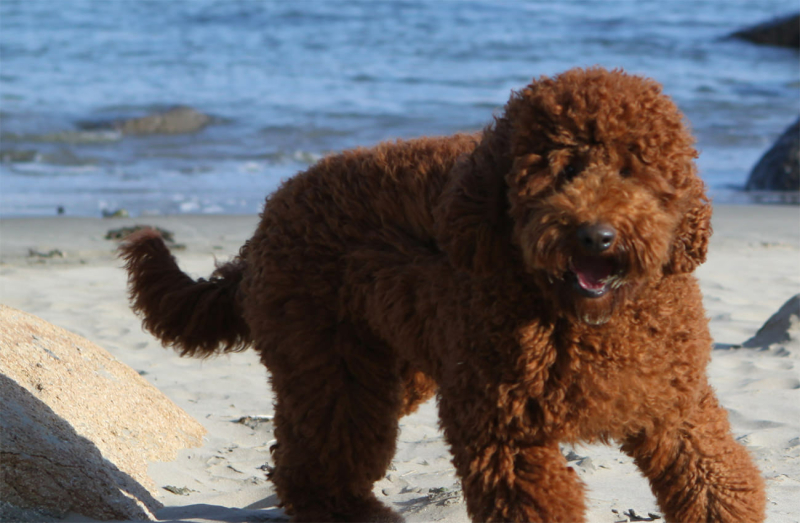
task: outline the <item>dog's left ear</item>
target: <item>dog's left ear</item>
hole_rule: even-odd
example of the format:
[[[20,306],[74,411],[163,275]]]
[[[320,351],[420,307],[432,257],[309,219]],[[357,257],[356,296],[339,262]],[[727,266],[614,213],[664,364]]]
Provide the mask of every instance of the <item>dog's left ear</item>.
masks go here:
[[[506,190],[501,162],[491,151],[491,147],[484,141],[474,151],[459,158],[450,173],[450,177],[434,210],[436,237],[440,246],[448,255],[452,264],[460,269],[487,276],[507,262],[510,246],[510,231]]]
[[[699,178],[695,178],[689,190],[691,194],[690,204],[676,230],[671,249],[670,258],[664,269],[665,274],[690,273],[705,261],[709,242],[712,232],[711,222],[712,208],[710,201],[705,194],[703,182]]]

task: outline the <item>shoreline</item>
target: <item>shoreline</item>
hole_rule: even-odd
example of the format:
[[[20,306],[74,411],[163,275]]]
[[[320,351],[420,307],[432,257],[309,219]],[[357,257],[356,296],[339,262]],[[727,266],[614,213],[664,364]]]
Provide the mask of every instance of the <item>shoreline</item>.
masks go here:
[[[262,466],[270,460],[272,399],[266,371],[253,350],[204,360],[181,359],[141,329],[140,320],[128,309],[125,274],[114,252],[118,242],[104,238],[110,230],[141,224],[157,226],[172,232],[176,243],[185,247],[173,252],[182,268],[195,277],[208,277],[216,262],[232,257],[257,226],[257,215],[173,215],[130,218],[98,218],[64,217],[0,219],[0,301],[88,338],[134,369],[209,430],[203,447],[181,451],[176,461],[150,464],[149,474],[160,488],[159,500],[166,506],[157,515],[160,520],[204,522],[285,520]],[[707,262],[697,271],[715,345],[708,374],[729,414],[735,437],[749,448],[768,483],[768,522],[794,523],[800,510],[800,341],[786,343],[783,351],[734,348],[750,338],[787,299],[800,291],[800,206],[717,205],[711,222],[714,229]],[[448,451],[437,425],[435,402],[429,401],[415,414],[402,419],[397,452],[387,476],[374,486],[377,497],[400,511],[410,523],[437,520],[449,523],[468,521]],[[562,449],[573,457],[569,463],[587,484],[587,522],[613,523],[633,508],[638,515],[659,512],[648,486],[629,459],[612,446],[578,445]],[[162,487],[189,488],[188,495],[178,495]],[[92,521],[74,514],[64,521]]]
[[[105,237],[109,231],[136,225],[150,225],[163,228],[175,234],[177,243],[186,246],[191,252],[235,252],[252,234],[258,224],[259,216],[254,214],[187,214],[153,215],[120,218],[112,217],[58,216],[22,217],[0,218],[0,264],[17,262],[30,256],[29,248],[42,253],[49,247],[60,250],[66,257],[70,253],[86,262],[98,256],[102,258],[116,247],[116,242]],[[790,203],[713,203],[712,226],[715,232],[711,240],[712,247],[720,239],[717,231],[724,231],[725,239],[734,238],[755,241],[758,237],[769,238],[777,236],[800,242],[800,206]],[[66,242],[62,236],[66,233],[77,236]],[[748,224],[757,219],[760,226]]]

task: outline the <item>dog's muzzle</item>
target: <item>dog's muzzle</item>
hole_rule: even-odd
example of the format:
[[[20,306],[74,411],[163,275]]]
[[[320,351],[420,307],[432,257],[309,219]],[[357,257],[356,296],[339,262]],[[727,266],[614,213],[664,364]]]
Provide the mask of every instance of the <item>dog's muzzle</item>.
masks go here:
[[[605,223],[600,222],[583,224],[576,230],[576,238],[580,253],[570,260],[569,270],[566,276],[572,283],[574,288],[580,295],[590,298],[597,298],[601,297],[614,287],[617,282],[621,283],[621,274],[620,265],[611,257],[607,255],[615,241],[617,234],[615,228]]]
[[[617,282],[621,282],[619,267],[614,259],[606,257],[594,256],[580,256],[572,259],[567,276],[568,280],[572,280],[573,288],[582,296],[590,298],[599,298],[615,287]]]

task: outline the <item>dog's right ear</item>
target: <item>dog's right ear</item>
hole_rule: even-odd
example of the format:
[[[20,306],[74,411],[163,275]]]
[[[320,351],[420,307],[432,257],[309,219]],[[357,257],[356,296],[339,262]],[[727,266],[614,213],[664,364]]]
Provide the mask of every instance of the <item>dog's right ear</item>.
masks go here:
[[[436,238],[440,246],[448,255],[452,264],[460,269],[487,276],[507,262],[509,258],[510,240],[510,230],[507,199],[502,162],[490,152],[488,145],[484,140],[471,154],[466,154],[459,158],[450,173],[450,177],[434,211]]]

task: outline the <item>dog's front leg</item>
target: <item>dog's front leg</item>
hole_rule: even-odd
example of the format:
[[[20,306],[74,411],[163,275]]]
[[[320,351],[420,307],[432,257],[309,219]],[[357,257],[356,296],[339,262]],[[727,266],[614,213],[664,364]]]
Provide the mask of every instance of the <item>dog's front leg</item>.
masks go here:
[[[487,401],[485,405],[475,404],[469,393],[451,398],[446,392],[441,394],[439,403],[442,426],[454,456],[453,462],[462,481],[464,494],[471,519],[476,522],[529,522],[533,523],[580,522],[584,520],[583,484],[566,462],[555,441],[533,445],[519,440],[520,433],[516,435],[499,421],[503,416]]]
[[[725,410],[720,405],[709,386],[696,408],[678,427],[659,427],[628,438],[623,444],[623,450],[632,456],[649,481],[668,522],[695,523],[755,523],[764,521],[765,497],[763,480],[745,448],[733,439]]]

